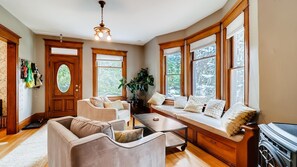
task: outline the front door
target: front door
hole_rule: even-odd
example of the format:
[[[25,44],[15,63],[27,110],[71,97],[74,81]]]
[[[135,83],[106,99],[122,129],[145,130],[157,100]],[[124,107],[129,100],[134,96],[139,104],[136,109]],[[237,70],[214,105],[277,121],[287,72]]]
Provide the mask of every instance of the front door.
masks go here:
[[[48,63],[47,72],[46,70],[47,77],[46,75],[47,82],[46,86],[47,92],[46,91],[47,110],[46,114],[48,118],[54,117],[69,116],[76,116],[77,111],[77,100],[81,99],[82,94],[81,83],[81,48],[75,48],[74,45],[72,49],[68,43],[67,47],[46,45],[46,49],[48,53],[46,57]],[[58,44],[62,45],[66,43],[59,43]]]

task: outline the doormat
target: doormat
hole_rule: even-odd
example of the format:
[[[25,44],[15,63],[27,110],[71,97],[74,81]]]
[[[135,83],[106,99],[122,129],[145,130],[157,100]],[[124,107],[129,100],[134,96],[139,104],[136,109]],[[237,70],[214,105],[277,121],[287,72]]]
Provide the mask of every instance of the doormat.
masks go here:
[[[42,120],[44,121],[36,121],[32,122],[23,128],[21,129],[23,130],[32,129],[39,128],[47,121]]]

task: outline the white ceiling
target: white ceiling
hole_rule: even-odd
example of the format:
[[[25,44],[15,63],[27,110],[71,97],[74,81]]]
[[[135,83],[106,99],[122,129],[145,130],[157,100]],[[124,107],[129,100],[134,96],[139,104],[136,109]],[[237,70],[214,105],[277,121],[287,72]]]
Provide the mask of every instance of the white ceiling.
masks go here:
[[[116,42],[142,45],[157,36],[184,29],[218,10],[224,6],[227,0],[106,0],[106,5],[104,8],[104,21],[106,26],[111,29],[112,41]],[[66,37],[89,39],[93,40],[94,26],[98,25],[100,21],[100,8],[97,0],[0,0],[0,4],[13,15],[28,27],[36,34],[41,34],[58,36],[61,34]]]

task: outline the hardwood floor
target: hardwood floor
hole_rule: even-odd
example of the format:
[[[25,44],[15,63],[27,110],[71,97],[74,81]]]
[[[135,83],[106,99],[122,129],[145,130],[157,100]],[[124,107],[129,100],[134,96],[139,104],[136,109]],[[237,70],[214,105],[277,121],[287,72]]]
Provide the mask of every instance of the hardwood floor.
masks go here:
[[[190,143],[188,143],[188,147],[185,151],[181,151],[177,148],[171,149],[167,149],[166,152],[166,167],[223,167],[227,166],[227,165],[195,146]],[[0,160],[7,154],[15,148],[22,142],[35,133],[39,129],[32,129],[30,130],[21,131],[17,134],[13,135],[8,135],[2,138],[0,138]],[[128,130],[132,128],[132,122],[130,122],[130,126],[128,126]],[[137,121],[136,125],[139,124]]]

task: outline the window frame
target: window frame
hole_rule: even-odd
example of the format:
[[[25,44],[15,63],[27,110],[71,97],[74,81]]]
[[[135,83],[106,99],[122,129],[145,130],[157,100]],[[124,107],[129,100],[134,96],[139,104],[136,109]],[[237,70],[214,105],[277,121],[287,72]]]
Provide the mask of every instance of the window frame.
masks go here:
[[[244,62],[245,60],[244,67],[244,104],[248,106],[249,102],[249,70],[250,66],[249,55],[249,9],[248,2],[247,0],[243,0],[235,7],[222,19],[223,37],[223,64],[224,75],[223,79],[224,87],[223,92],[226,103],[225,107],[226,109],[230,108],[231,102],[231,72],[234,68],[233,67],[234,48],[233,50],[234,46],[233,37],[227,40],[227,26],[234,20],[243,12],[244,14]]]
[[[186,65],[187,77],[187,94],[188,96],[193,95],[193,62],[194,52],[191,52],[191,50],[190,45],[195,42],[210,36],[212,35],[216,35],[216,84],[216,99],[221,99],[221,34],[220,23],[217,23],[193,35],[186,38],[186,43],[187,61]]]
[[[194,62],[197,62],[203,60],[212,58],[216,58],[217,56],[217,54],[208,56],[207,57],[197,58],[199,59],[194,59],[195,55],[194,50],[192,53],[192,67],[191,71],[193,71],[194,67]],[[192,74],[192,91],[193,89],[192,94],[194,94],[193,77],[194,73],[194,71]],[[204,46],[207,47],[211,45],[209,45]],[[217,67],[217,62],[216,65]],[[199,49],[201,49],[200,47]],[[217,50],[216,51],[217,53]],[[216,75],[217,77],[217,74]],[[216,95],[217,97],[217,94]]]
[[[166,78],[167,74],[166,63],[166,57],[163,50],[173,48],[180,47],[181,53],[181,64],[180,83],[180,95],[183,96],[185,95],[184,84],[184,61],[185,63],[184,56],[184,39],[182,39],[180,40],[172,41],[164,43],[159,44],[160,48],[160,93],[166,95]],[[173,99],[166,99],[165,103],[173,103]]]
[[[98,81],[97,69],[100,68],[96,65],[97,59],[96,60],[97,54],[99,54],[113,56],[119,56],[123,57],[122,66],[122,76],[125,78],[127,78],[127,51],[115,50],[106,49],[96,48],[92,48],[92,52],[93,78],[93,96],[98,96],[98,85],[97,87]],[[126,100],[127,98],[127,90],[124,88],[122,88],[122,96],[109,96],[109,99],[112,100]]]

